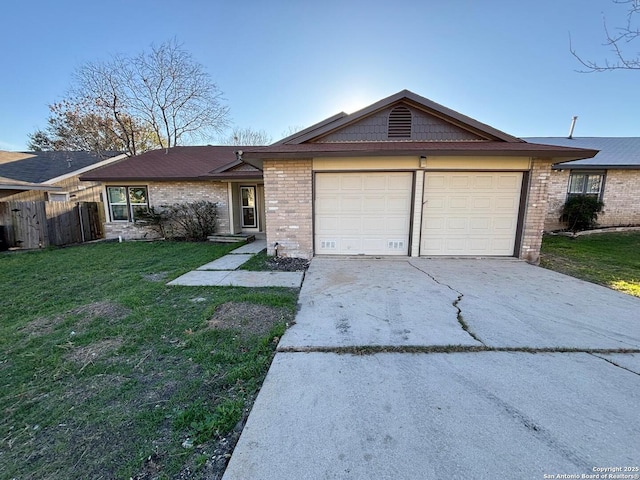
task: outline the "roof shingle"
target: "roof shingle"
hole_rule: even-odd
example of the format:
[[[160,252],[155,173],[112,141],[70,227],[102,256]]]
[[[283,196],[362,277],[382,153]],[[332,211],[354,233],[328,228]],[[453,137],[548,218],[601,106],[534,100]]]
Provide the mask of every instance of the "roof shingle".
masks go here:
[[[262,177],[262,173],[251,167],[252,171],[233,169],[229,171],[224,171],[227,166],[231,168],[237,165],[235,151],[247,148],[239,146],[180,146],[167,149],[153,150],[112,164],[95,170],[82,176],[81,180],[113,181],[156,180],[160,181],[177,180],[212,179],[230,177],[241,177],[245,178],[251,176]]]

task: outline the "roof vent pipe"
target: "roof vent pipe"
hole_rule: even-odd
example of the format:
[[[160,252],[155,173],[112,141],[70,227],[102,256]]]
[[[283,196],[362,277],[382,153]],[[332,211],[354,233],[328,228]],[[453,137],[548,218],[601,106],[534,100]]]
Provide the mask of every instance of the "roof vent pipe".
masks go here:
[[[573,134],[576,122],[578,118],[578,116],[573,116],[568,137],[568,139],[572,139],[573,138]]]

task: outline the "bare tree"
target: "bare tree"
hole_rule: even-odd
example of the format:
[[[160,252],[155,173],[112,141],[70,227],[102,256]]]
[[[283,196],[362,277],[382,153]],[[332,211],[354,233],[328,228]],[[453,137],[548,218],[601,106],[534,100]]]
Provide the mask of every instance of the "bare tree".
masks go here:
[[[254,146],[267,145],[272,143],[272,138],[265,130],[254,130],[250,128],[245,128],[235,127],[231,133],[220,142],[224,145]]]
[[[298,132],[303,130],[305,127],[301,125],[290,125],[281,134],[283,138],[285,138],[293,135]]]
[[[62,110],[63,117],[69,113],[83,121],[90,119],[98,119],[101,127],[117,138],[119,143],[128,154],[135,155],[151,148],[169,148],[197,138],[205,139],[226,129],[229,110],[223,103],[222,93],[200,64],[174,39],[158,46],[152,45],[151,50],[132,57],[117,55],[106,61],[87,62],[77,70],[67,98],[59,104],[53,104],[49,125],[56,122],[55,116]],[[100,133],[94,131],[94,137]],[[32,135],[40,135],[41,131]]]
[[[624,5],[628,7],[626,18],[626,22],[622,27],[617,27],[612,31],[608,25],[606,19],[603,19],[606,40],[604,45],[610,47],[613,55],[613,59],[605,59],[601,62],[586,59],[577,53],[570,41],[570,50],[573,56],[587,69],[582,72],[599,72],[623,69],[630,70],[640,69],[640,53],[633,49],[640,37],[640,27],[638,24],[638,14],[640,14],[640,0],[613,0],[613,3]]]

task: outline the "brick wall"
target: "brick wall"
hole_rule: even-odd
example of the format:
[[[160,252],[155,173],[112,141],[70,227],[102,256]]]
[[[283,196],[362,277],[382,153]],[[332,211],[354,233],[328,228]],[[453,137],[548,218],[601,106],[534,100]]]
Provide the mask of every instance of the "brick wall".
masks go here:
[[[278,255],[292,257],[311,258],[313,254],[312,207],[312,160],[265,160],[263,169],[266,204],[267,252],[270,256],[275,254],[275,244],[278,243]]]
[[[608,170],[606,176],[603,200],[605,206],[602,213],[598,217],[598,223],[602,226],[617,226],[640,225],[640,170]]]
[[[215,182],[202,182],[186,181],[182,182],[147,182],[149,200],[150,206],[158,206],[180,203],[188,203],[201,200],[207,200],[218,203],[218,223],[216,231],[222,233],[229,233],[229,216],[227,183]],[[159,236],[153,230],[127,222],[106,222],[105,227],[105,236],[112,239],[120,236],[124,239],[150,239]]]
[[[606,174],[604,194],[602,199],[605,205],[603,210],[598,216],[598,224],[604,227],[617,226],[640,225],[640,170],[608,170]],[[544,226],[546,231],[558,230],[567,227],[559,219],[562,208],[566,200],[570,170],[552,172],[549,184],[549,207]]]
[[[562,207],[566,201],[569,177],[569,170],[559,171],[552,171],[550,175],[548,199],[548,208],[544,226],[544,231],[551,231],[564,228],[564,224],[560,222],[560,218]]]
[[[541,159],[535,158],[532,162],[532,168],[530,174],[530,184],[524,221],[521,246],[519,254],[519,258],[524,259],[531,263],[537,264],[539,261],[539,256],[547,210],[548,198],[548,190],[551,173],[551,159]]]

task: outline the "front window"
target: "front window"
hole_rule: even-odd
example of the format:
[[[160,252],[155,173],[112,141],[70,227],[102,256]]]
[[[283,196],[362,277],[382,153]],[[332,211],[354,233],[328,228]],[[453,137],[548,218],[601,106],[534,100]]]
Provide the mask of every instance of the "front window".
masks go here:
[[[148,198],[146,186],[108,186],[107,193],[111,221],[128,221],[132,222],[140,218],[140,213],[148,211]]]
[[[577,172],[573,171],[570,176],[568,193],[570,196],[575,195],[588,195],[600,198],[601,196],[604,183],[604,174],[601,172]]]

